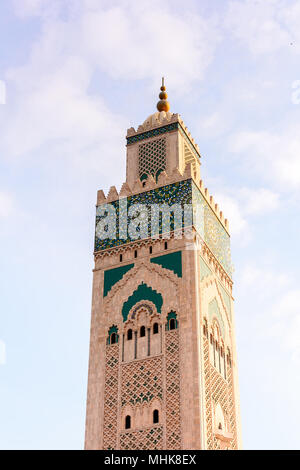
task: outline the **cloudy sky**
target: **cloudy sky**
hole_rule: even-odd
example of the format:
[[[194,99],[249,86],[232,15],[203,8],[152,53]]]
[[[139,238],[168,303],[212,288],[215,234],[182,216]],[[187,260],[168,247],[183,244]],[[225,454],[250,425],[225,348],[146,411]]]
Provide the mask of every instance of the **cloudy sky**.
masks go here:
[[[141,124],[155,109],[161,76],[165,76],[172,111],[180,113],[201,149],[203,179],[230,222],[234,267],[234,289],[244,449],[300,448],[300,336],[299,237],[300,215],[300,0],[184,0],[147,1],[99,0],[1,0],[0,11],[0,232],[1,248],[0,293],[0,446],[5,449],[24,448],[83,448],[88,356],[95,205],[97,188],[106,190],[114,183],[119,189],[125,178],[125,137],[127,128]]]

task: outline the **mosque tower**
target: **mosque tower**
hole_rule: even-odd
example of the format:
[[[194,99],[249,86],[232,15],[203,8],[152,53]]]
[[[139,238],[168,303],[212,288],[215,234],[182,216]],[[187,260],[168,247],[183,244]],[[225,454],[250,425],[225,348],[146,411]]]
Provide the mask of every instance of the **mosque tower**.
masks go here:
[[[131,128],[127,131],[127,154],[126,179],[119,193],[113,185],[106,196],[101,189],[97,197],[92,306],[85,449],[120,449],[124,450],[147,449],[241,449],[241,437],[232,286],[232,271],[228,223],[201,179],[201,157],[199,148],[179,115],[170,113],[166,90],[163,81],[157,107],[158,111],[148,117],[137,129]]]

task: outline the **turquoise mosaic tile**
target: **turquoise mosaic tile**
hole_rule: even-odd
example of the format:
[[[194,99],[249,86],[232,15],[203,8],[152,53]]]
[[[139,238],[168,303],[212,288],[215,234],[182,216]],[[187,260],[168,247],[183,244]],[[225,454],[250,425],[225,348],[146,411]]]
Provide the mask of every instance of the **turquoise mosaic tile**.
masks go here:
[[[200,277],[201,281],[207,277],[213,274],[211,270],[200,256]]]
[[[111,269],[104,271],[103,295],[105,297],[113,286],[115,284],[131,269],[134,267],[134,263],[130,264]]]
[[[177,251],[179,252],[170,253],[165,255],[155,257],[150,260],[153,263],[155,263],[160,265],[164,268],[171,270],[179,277],[182,277],[182,255],[181,251]]]
[[[123,305],[122,310],[123,321],[125,322],[132,307],[142,300],[148,300],[154,303],[157,309],[157,313],[161,313],[162,303],[163,305],[163,299],[161,294],[147,285],[143,281],[133,293],[127,300]]]
[[[232,275],[232,271],[230,245],[230,238],[227,232],[214,213],[208,204],[200,191],[190,178],[187,180],[178,182],[121,199],[106,205],[101,205],[97,208],[96,219],[95,252],[123,245],[137,239],[144,239],[164,233],[163,226],[163,218],[160,214],[156,228],[151,230],[151,206],[156,205],[165,205],[170,207],[174,204],[178,204],[182,209],[182,215],[181,224],[183,228],[193,224],[200,236],[205,242],[230,277]],[[99,236],[98,226],[108,226],[114,219],[115,227],[107,238]],[[138,208],[140,216],[136,229],[135,238],[130,235],[128,228],[138,214],[133,214],[129,212]],[[183,216],[183,210],[185,205],[192,205],[193,209],[193,217],[185,220]],[[127,225],[126,230],[122,234],[122,225],[119,221],[123,219],[127,217]],[[175,218],[172,214],[170,221],[170,231],[177,227],[174,224]],[[127,204],[127,212],[122,212],[122,205]],[[105,212],[102,208],[109,208],[109,215],[107,209]]]
[[[228,294],[220,282],[219,285],[224,302],[231,319],[231,302],[229,294]]]
[[[231,276],[232,274],[231,254],[230,247],[230,238],[227,232],[216,216],[211,208],[206,201],[202,194],[192,181],[192,196],[194,212],[193,222],[196,229],[209,248],[228,274]],[[198,207],[197,215],[196,212],[196,207]]]
[[[138,134],[134,136],[127,137],[127,145],[130,145],[137,142],[156,136],[169,132],[176,130],[179,126],[179,122],[175,122],[168,125],[164,126]]]
[[[127,197],[127,226],[129,227],[131,219],[129,213],[131,207],[136,207],[139,203],[145,212],[139,227],[137,232],[140,232],[140,239],[144,239],[151,236],[151,228],[150,224],[151,216],[151,205],[166,204],[168,207],[179,203],[183,210],[185,204],[192,204],[192,191],[191,180],[186,180],[138,194]],[[132,237],[129,236],[128,229],[126,234],[121,234],[119,224],[121,215],[120,210],[119,200],[108,204],[114,208],[116,216],[116,237],[102,239],[98,237],[96,232],[95,241],[95,251],[97,251],[122,245],[132,241]],[[114,217],[114,212],[108,214],[107,212],[102,216],[96,215],[96,227],[103,218],[109,225]],[[163,221],[161,216],[158,225],[158,230],[157,234],[163,233],[162,226]],[[174,226],[174,218],[171,217],[170,229],[173,230]],[[182,226],[184,226],[184,220],[182,220]]]

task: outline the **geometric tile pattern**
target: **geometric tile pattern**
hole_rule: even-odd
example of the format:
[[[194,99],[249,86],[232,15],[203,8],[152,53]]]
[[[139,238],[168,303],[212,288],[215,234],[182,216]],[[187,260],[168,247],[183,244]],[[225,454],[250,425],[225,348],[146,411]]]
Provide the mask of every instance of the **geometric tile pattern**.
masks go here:
[[[158,427],[153,427],[146,429],[123,433],[121,433],[120,438],[120,450],[163,450],[163,430],[162,425]]]
[[[231,263],[230,246],[229,237],[227,233],[214,214],[210,207],[206,203],[204,211],[204,227],[205,231],[204,235],[204,239],[207,243],[209,247],[220,263],[225,269],[230,276],[232,269]]]
[[[236,429],[235,414],[235,408],[233,390],[233,381],[232,368],[228,368],[228,383],[230,384],[230,388],[231,392],[229,395],[229,419],[230,423],[231,431],[234,435],[234,437],[232,441],[232,447],[233,449],[237,449]]]
[[[118,374],[119,344],[106,346],[106,361],[105,380],[104,403],[104,412],[103,441],[103,448],[107,450],[116,449],[117,447],[117,425],[118,397]]]
[[[210,451],[213,447],[213,435],[212,422],[213,424],[212,415],[212,405],[211,401],[210,380],[210,369],[209,348],[209,344],[208,340],[205,334],[203,338],[204,342],[203,344],[204,348],[204,365],[205,387],[205,396],[206,418],[206,429],[207,447]]]
[[[216,450],[220,448],[219,440],[214,437],[213,422],[213,401],[215,404],[220,403],[223,411],[229,420],[229,424],[230,432],[233,433],[233,438],[230,442],[229,446],[232,450],[237,448],[236,437],[236,429],[235,414],[233,390],[232,369],[226,365],[226,372],[227,380],[225,380],[217,370],[210,364],[209,351],[209,341],[205,334],[203,337],[204,343],[204,359],[205,391],[206,417],[207,443],[207,448],[210,450]]]
[[[174,123],[144,132],[137,135],[126,137],[127,141],[127,146],[143,140],[164,134],[178,129],[180,133],[188,144],[192,152],[196,158],[200,159],[200,155],[194,146],[194,145],[179,122],[174,122]]]
[[[139,145],[139,177],[144,180],[148,175],[157,176],[158,171],[162,171],[166,169],[166,138],[161,138]]]
[[[129,363],[122,366],[121,403],[122,407],[128,404],[132,405],[141,404],[145,402],[149,403],[155,398],[163,400],[162,357],[155,357]]]
[[[127,197],[127,212],[134,204],[140,204],[146,209],[140,223],[139,231],[141,239],[151,237],[151,205],[156,204],[166,204],[171,207],[174,204],[180,204],[183,210],[185,204],[193,204],[194,209],[197,205],[199,209],[197,218],[195,212],[193,215],[193,224],[199,234],[230,277],[232,275],[232,271],[230,245],[230,238],[227,232],[216,216],[200,191],[190,178],[186,180],[178,182]],[[114,208],[116,216],[116,237],[101,239],[95,234],[95,252],[122,245],[132,242],[127,230],[126,238],[119,238],[119,217],[120,211],[119,204],[119,200],[109,203]],[[105,216],[105,223],[110,224],[110,218],[114,217],[114,214],[109,215],[107,214],[103,216],[96,214],[96,226]],[[171,217],[170,231],[174,229],[174,217]],[[160,216],[159,229],[159,233],[162,234],[162,219]],[[131,221],[129,214],[127,217],[127,226],[129,226]],[[182,227],[187,222],[183,220]],[[192,221],[188,221],[189,226]]]
[[[127,145],[130,145],[137,142],[156,136],[169,132],[173,131],[179,128],[180,124],[177,122],[170,124],[156,129],[150,130],[141,134],[136,135],[134,136],[126,137],[127,141]]]
[[[181,449],[180,403],[180,380],[179,357],[179,329],[166,331],[165,344],[166,378],[166,435],[167,449],[173,450],[177,450]]]
[[[143,238],[143,234],[146,230],[146,238],[151,237],[151,205],[160,204],[166,204],[170,206],[176,203],[181,205],[183,211],[184,207],[184,204],[192,204],[192,193],[191,180],[185,180],[154,189],[141,193],[127,197],[127,210],[129,215],[130,207],[139,204],[143,205],[148,211],[148,217],[141,220],[140,228],[141,238]],[[116,238],[108,238],[100,239],[95,233],[95,252],[106,249],[126,244],[132,241],[127,230],[126,238],[119,238],[119,223],[120,213],[119,200],[107,204],[114,208],[116,216],[116,230],[117,228]],[[100,220],[105,218],[105,222],[108,226],[115,214],[100,216],[96,211],[96,227]],[[159,227],[159,233],[162,233],[162,221],[160,216]],[[127,227],[129,227],[131,220],[128,214],[127,221]],[[172,229],[174,222],[173,218],[171,217],[170,229]]]
[[[193,224],[200,235],[230,277],[232,274],[231,256],[230,245],[230,237],[201,193],[194,183],[192,183],[192,193],[193,207],[199,206],[199,214],[198,218],[194,217]]]

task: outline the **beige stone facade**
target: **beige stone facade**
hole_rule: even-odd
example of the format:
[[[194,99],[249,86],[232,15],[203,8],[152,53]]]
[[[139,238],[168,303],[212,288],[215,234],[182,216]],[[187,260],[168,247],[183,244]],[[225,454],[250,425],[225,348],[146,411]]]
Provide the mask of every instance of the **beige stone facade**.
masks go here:
[[[97,205],[117,203],[120,198],[135,201],[170,194],[180,200],[182,188],[193,188],[204,209],[203,228],[191,225],[188,236],[178,238],[173,230],[168,239],[161,234],[155,238],[147,238],[99,245],[95,244],[95,266],[93,278],[93,288],[85,449],[241,449],[241,437],[231,272],[228,263],[228,223],[203,184],[200,175],[200,151],[178,114],[161,112],[149,117],[136,131],[132,127],[127,134],[127,176],[119,194],[113,186],[106,198],[102,190],[98,192]]]

